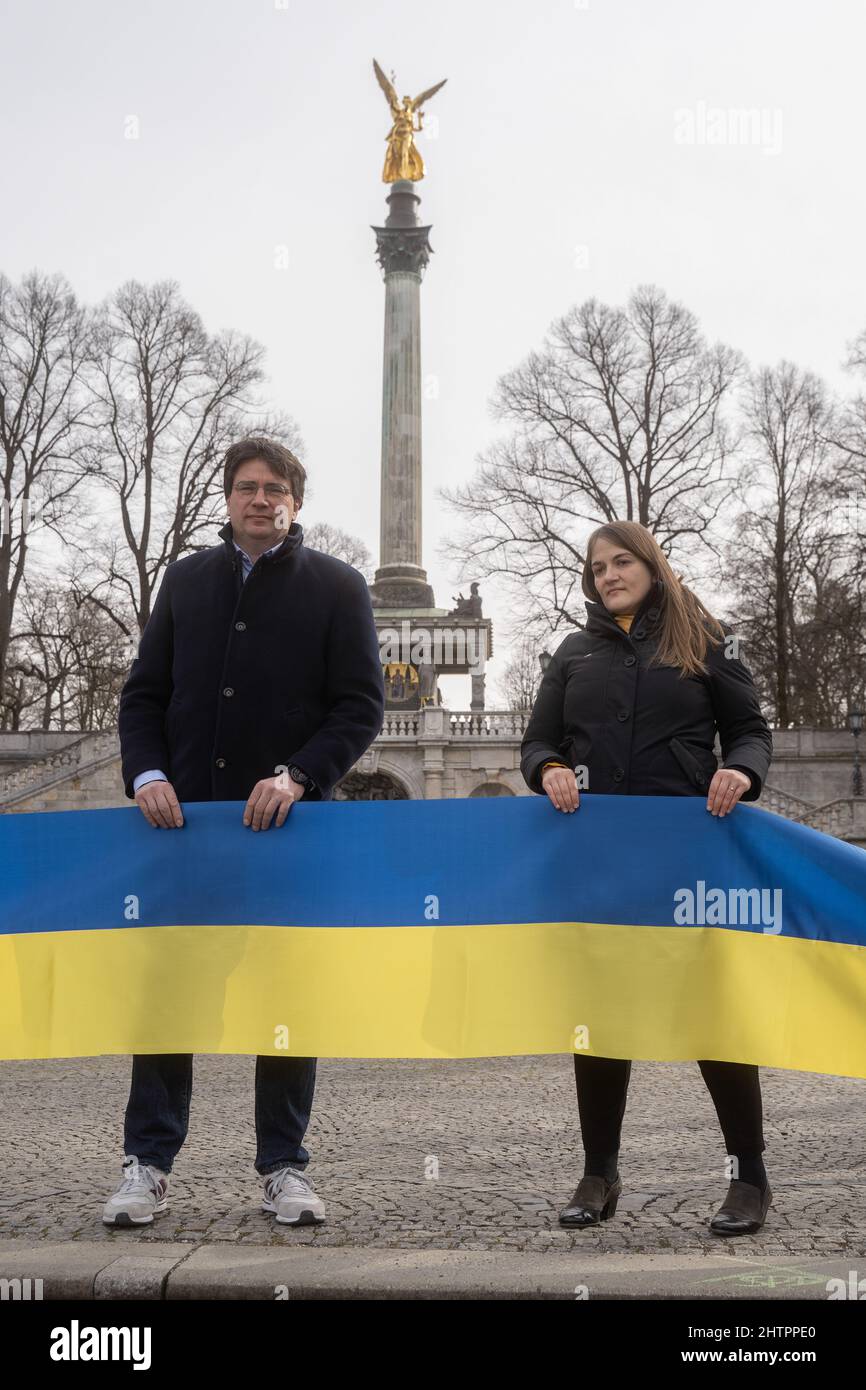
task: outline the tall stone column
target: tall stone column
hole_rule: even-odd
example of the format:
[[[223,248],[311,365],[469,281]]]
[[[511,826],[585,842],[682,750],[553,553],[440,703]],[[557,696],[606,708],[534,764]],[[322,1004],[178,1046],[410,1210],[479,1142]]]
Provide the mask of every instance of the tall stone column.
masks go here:
[[[384,335],[381,483],[380,564],[370,591],[375,607],[433,608],[435,599],[422,564],[422,460],[420,322],[420,288],[422,276],[432,250],[428,241],[429,226],[420,225],[416,208],[420,201],[412,181],[396,181],[387,200],[390,211],[383,227],[374,227],[377,239],[377,257],[383,270],[386,289]]]

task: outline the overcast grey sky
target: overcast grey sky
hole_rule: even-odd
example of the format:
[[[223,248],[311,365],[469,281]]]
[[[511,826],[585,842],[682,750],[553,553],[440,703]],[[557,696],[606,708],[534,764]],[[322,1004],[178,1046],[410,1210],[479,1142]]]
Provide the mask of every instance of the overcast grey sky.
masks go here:
[[[435,489],[465,479],[494,431],[486,407],[497,377],[539,344],[551,320],[591,294],[618,304],[640,282],[654,282],[697,313],[708,336],[738,346],[756,366],[789,357],[844,389],[844,345],[866,324],[863,77],[866,25],[862,0],[643,0],[441,0],[427,6],[351,0],[106,0],[3,0],[3,181],[0,268],[15,279],[30,267],[64,272],[83,301],[97,301],[127,278],[174,278],[211,330],[233,326],[266,344],[274,405],[295,415],[304,437],[313,493],[301,520],[326,519],[362,537],[377,560],[383,287],[369,224],[383,221],[387,188],[380,181],[389,113],[371,70],[373,56],[412,95],[446,76],[449,84],[429,104],[421,210],[435,250],[422,287],[426,563],[442,605],[456,590],[435,549],[451,520]],[[761,113],[754,138],[712,144],[714,111]],[[505,606],[487,599],[504,637]],[[288,268],[276,268],[275,248],[285,246]]]

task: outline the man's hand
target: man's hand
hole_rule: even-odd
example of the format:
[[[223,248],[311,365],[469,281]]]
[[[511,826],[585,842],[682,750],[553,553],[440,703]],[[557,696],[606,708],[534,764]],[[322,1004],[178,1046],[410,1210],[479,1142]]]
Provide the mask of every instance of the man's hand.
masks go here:
[[[135,793],[135,800],[150,825],[159,828],[178,828],[183,826],[183,814],[172,785],[166,780],[152,780],[139,788]]]
[[[243,825],[252,827],[255,831],[268,829],[275,810],[277,814],[275,828],[282,826],[293,804],[304,795],[305,788],[285,773],[276,776],[260,780],[253,789],[244,810]]]
[[[571,812],[577,809],[579,805],[579,792],[575,773],[571,770],[564,767],[553,766],[546,769],[542,776],[542,788],[558,811]]]
[[[708,790],[707,809],[715,815],[723,816],[732,810],[742,796],[751,786],[751,777],[733,768],[720,768],[713,777]]]

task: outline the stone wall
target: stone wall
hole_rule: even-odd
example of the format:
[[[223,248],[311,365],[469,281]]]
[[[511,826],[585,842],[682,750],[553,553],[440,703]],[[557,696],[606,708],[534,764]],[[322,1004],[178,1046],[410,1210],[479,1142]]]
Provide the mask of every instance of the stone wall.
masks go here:
[[[450,711],[441,707],[428,707],[412,713],[387,713],[381,735],[356,766],[357,773],[387,775],[410,800],[476,796],[529,795],[519,771],[519,748],[528,715],[518,711]],[[0,811],[27,812],[130,806],[121,784],[119,748],[116,733],[0,733]],[[845,731],[804,728],[774,732],[774,758],[761,803],[765,808],[866,847],[866,798],[853,799],[851,788],[853,738]]]

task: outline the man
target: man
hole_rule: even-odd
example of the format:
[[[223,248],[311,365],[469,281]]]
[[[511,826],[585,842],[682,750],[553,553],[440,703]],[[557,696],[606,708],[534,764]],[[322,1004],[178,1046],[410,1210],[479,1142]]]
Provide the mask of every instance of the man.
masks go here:
[[[119,725],[125,790],[155,829],[183,827],[182,801],[243,800],[237,852],[243,853],[241,835],[282,826],[295,800],[329,800],[335,783],[352,767],[381,730],[384,707],[383,678],[370,598],[363,577],[348,564],[303,546],[303,530],[295,520],[303,501],[306,470],[288,449],[265,438],[248,438],[230,446],[224,460],[224,488],[230,520],[219,533],[224,543],[169,564],[120,700]],[[106,1225],[148,1225],[166,1206],[168,1175],[187,1132],[193,1056],[189,1055],[136,1055],[125,1121],[123,1181],[102,1212]],[[259,1055],[255,1073],[256,1169],[264,1180],[263,1209],[285,1225],[324,1221],[324,1206],[303,1173],[310,1156],[302,1144],[312,1106],[315,1059]]]

